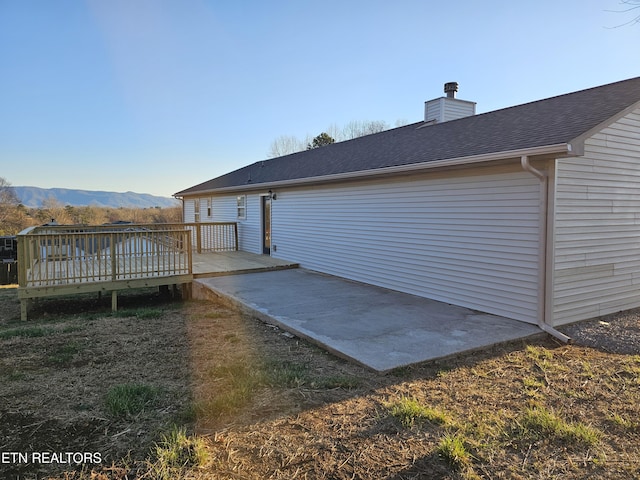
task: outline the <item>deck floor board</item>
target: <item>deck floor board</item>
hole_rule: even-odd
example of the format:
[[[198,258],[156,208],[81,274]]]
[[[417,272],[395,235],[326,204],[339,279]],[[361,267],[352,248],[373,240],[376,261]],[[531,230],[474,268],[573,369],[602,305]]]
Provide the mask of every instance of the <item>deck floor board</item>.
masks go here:
[[[265,271],[296,268],[300,265],[296,263],[272,257],[268,255],[262,255],[241,251],[230,251],[228,252],[204,253],[200,254],[194,252],[192,261],[194,278],[199,278]]]

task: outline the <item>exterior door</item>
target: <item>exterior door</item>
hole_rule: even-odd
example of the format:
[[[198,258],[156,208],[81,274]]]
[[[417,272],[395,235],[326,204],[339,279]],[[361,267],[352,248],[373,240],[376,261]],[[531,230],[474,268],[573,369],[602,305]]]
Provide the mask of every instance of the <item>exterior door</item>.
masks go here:
[[[270,255],[271,253],[271,198],[267,196],[262,197],[262,236],[263,254]]]

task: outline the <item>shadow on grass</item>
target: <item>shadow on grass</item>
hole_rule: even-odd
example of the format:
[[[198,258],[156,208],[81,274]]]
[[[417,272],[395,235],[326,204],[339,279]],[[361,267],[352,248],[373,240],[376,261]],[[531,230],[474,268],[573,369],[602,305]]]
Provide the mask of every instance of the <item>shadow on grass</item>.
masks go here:
[[[33,308],[35,322],[60,320],[80,324],[85,318],[106,320],[89,322],[82,332],[68,332],[70,345],[76,337],[93,335],[86,349],[70,348],[53,352],[60,355],[60,364],[67,369],[70,355],[81,356],[93,352],[92,362],[81,379],[75,370],[73,380],[103,401],[109,388],[118,384],[138,382],[148,385],[161,385],[164,379],[184,370],[184,376],[176,387],[182,396],[170,402],[162,402],[147,416],[130,412],[122,419],[98,420],[102,412],[87,404],[88,409],[97,423],[83,431],[79,426],[74,438],[90,447],[108,452],[108,460],[118,462],[129,448],[137,445],[132,461],[143,462],[148,456],[152,445],[175,424],[192,429],[194,421],[211,414],[211,432],[226,431],[229,436],[235,429],[264,430],[265,438],[278,433],[272,430],[275,421],[285,423],[295,431],[291,438],[308,428],[296,429],[296,415],[367,397],[381,391],[398,391],[418,382],[440,379],[459,367],[472,367],[487,360],[522,350],[526,344],[520,341],[438,361],[406,367],[381,375],[333,356],[318,347],[251,318],[242,316],[213,303],[201,302],[176,302],[151,289],[119,294],[120,314],[111,315],[109,298],[98,298],[94,293],[37,301]],[[416,452],[417,460],[393,477],[399,479],[424,475],[428,478],[438,478],[452,472],[438,455],[427,455]],[[52,436],[52,445],[65,450],[76,446],[68,441],[71,426],[58,424],[58,433],[45,427],[53,420],[40,411],[41,417],[33,419],[33,423],[42,422],[42,428],[35,432],[24,430],[25,434]],[[199,397],[195,390],[206,383],[211,389]],[[107,377],[116,368],[123,368],[121,378]],[[155,316],[158,310],[170,313],[162,319]],[[368,410],[361,414],[365,420],[376,413]],[[155,312],[144,318],[137,314],[142,311]],[[213,403],[203,410],[202,398]],[[130,312],[136,321],[123,320]],[[536,341],[551,349],[555,344]],[[383,425],[373,425],[373,429],[388,428]],[[10,444],[15,452],[22,446]],[[357,431],[363,434],[362,425],[357,425]],[[65,391],[55,392],[64,399]],[[12,435],[22,434],[17,428]]]
[[[174,298],[155,288],[122,290],[118,294],[118,312],[112,312],[110,295],[100,295],[96,293],[87,293],[34,300],[30,308],[29,321],[33,322],[46,321],[71,315],[109,315],[114,314],[120,316],[125,315],[128,310],[133,310],[157,307],[165,308],[173,303],[179,307],[182,300],[178,297]]]

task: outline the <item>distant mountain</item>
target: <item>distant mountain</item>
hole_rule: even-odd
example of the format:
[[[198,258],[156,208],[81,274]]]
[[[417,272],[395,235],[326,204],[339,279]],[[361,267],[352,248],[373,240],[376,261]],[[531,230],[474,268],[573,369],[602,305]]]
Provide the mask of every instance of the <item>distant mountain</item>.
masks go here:
[[[53,198],[63,205],[80,206],[90,206],[117,208],[121,207],[132,208],[174,207],[179,205],[179,201],[175,199],[131,192],[122,193],[114,192],[77,190],[60,188],[45,189],[37,187],[21,186],[11,187],[22,204],[30,208],[40,208],[45,200]]]

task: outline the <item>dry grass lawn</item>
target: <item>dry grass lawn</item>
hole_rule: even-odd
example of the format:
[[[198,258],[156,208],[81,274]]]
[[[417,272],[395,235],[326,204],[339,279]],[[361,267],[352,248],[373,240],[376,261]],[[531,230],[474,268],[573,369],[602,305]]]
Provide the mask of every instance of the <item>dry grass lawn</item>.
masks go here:
[[[114,315],[109,310],[109,300],[90,295],[46,300],[34,305],[29,323],[20,322],[16,289],[0,289],[0,455],[9,452],[99,452],[101,463],[0,462],[0,478],[112,479],[141,478],[266,479],[373,479],[456,478],[519,479],[640,478],[640,352],[617,354],[578,345],[560,345],[548,338],[530,344],[516,343],[437,362],[401,369],[383,376],[346,362],[282,331],[213,303],[169,301],[151,290],[131,292],[120,299],[121,311]]]

